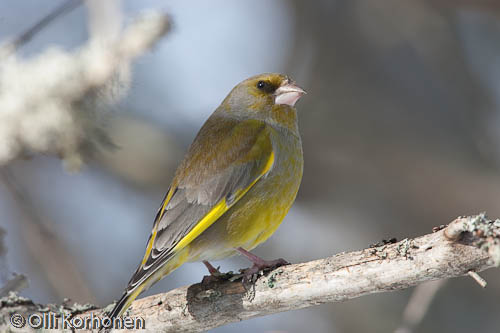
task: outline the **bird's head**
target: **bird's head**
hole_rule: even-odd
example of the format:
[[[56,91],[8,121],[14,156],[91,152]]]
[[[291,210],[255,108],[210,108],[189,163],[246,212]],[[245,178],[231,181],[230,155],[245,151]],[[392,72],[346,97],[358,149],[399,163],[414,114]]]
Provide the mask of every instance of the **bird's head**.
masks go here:
[[[223,109],[231,113],[253,115],[261,117],[282,117],[286,115],[279,115],[279,113],[288,113],[293,110],[296,102],[306,93],[303,89],[296,85],[294,81],[287,76],[275,73],[267,73],[254,76],[240,83],[231,91],[222,104]]]

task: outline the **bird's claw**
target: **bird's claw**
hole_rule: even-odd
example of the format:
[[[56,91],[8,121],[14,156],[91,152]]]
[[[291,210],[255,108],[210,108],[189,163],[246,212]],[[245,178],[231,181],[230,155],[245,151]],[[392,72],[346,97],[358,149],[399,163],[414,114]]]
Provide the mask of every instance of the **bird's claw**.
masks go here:
[[[264,275],[265,272],[270,271],[282,266],[289,265],[291,264],[283,258],[279,258],[279,259],[267,261],[263,261],[258,264],[255,263],[250,267],[246,269],[241,269],[240,272],[241,273],[243,282],[255,282],[259,275]]]
[[[230,280],[231,282],[235,275],[236,276],[232,271],[225,273],[220,272],[220,267],[214,268],[213,266],[209,265],[207,268],[210,266],[209,271],[210,275],[206,276],[203,277],[201,284],[206,286],[212,283]]]

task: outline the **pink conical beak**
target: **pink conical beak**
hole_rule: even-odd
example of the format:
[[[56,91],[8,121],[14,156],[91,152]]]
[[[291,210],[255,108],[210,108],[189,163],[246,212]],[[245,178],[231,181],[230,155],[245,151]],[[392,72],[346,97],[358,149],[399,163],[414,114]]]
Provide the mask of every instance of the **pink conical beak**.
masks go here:
[[[292,81],[286,80],[275,92],[275,104],[285,104],[293,107],[295,104],[306,92]]]

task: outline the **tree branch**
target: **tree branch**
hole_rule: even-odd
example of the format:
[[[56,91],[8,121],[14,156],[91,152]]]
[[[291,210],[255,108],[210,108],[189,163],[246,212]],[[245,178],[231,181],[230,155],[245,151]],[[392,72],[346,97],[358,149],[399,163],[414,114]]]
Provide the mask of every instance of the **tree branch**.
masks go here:
[[[500,220],[492,221],[481,215],[455,219],[449,227],[424,236],[354,252],[341,253],[328,258],[278,268],[253,282],[244,284],[240,281],[211,282],[183,287],[164,293],[136,300],[127,315],[144,318],[147,332],[195,332],[207,330],[229,323],[280,312],[304,308],[325,303],[343,301],[374,293],[405,289],[428,281],[468,275],[469,271],[478,272],[500,265]],[[39,306],[24,300],[18,301],[13,297],[2,299],[0,315],[7,324],[0,324],[1,331],[11,328],[8,317],[15,313],[32,313],[40,310]],[[76,317],[102,316],[104,309],[87,311],[80,308]],[[66,311],[75,310],[66,306]],[[54,311],[46,307],[45,311]]]
[[[165,13],[151,11],[143,14],[121,30],[121,19],[102,15],[97,17],[98,7],[120,17],[120,10],[113,10],[111,1],[86,1],[91,9],[91,39],[77,50],[68,51],[57,47],[51,47],[31,58],[21,58],[12,53],[12,44],[0,45],[0,167],[18,158],[37,153],[57,156],[63,159],[65,166],[71,170],[78,170],[89,154],[99,148],[112,146],[106,134],[104,120],[106,106],[118,100],[127,89],[130,81],[130,66],[133,60],[153,47],[170,29],[170,19]],[[109,23],[104,32],[99,30],[105,26],[104,19]]]
[[[65,14],[70,12],[74,9],[81,5],[82,0],[68,0],[60,5],[29,28],[9,43],[11,44],[9,49],[12,53],[14,51],[31,40],[36,34],[42,30],[52,22],[59,17]]]

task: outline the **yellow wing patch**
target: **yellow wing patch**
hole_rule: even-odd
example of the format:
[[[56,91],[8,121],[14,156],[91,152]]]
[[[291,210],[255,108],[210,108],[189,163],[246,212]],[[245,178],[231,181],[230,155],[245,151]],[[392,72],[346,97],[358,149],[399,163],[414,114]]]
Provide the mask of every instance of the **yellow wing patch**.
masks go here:
[[[269,158],[264,168],[262,173],[261,174],[252,184],[252,187],[259,178],[260,180],[260,177],[270,171],[274,163],[275,157],[274,150],[273,152],[272,150]]]
[[[175,192],[175,190],[172,186],[164,200],[159,212],[153,228],[152,234],[148,243],[146,250],[146,252],[141,263],[142,267],[146,262],[149,257],[150,254],[157,234],[157,222],[160,221],[164,214],[166,210],[166,206],[167,206],[172,197]]]
[[[146,252],[141,263],[141,266],[143,266],[146,262],[151,252],[153,244],[157,234],[156,226],[155,226],[149,241],[146,250]]]
[[[190,243],[212,224],[230,208],[226,204],[225,197],[207,213],[189,233],[180,240],[174,248],[173,251],[176,252],[182,249]]]
[[[174,247],[173,251],[176,252],[184,248],[189,244],[204,231],[209,227],[227,211],[231,207],[238,201],[253,187],[255,183],[271,169],[274,163],[275,155],[272,150],[270,156],[264,168],[258,177],[246,188],[241,190],[236,193],[235,198],[231,205],[227,205],[225,197],[218,203],[204,216],[190,232],[180,240],[178,244]]]
[[[163,203],[157,220],[161,220],[165,212],[166,208],[166,207],[170,201],[173,195],[176,191],[176,188],[172,187],[171,187]]]

